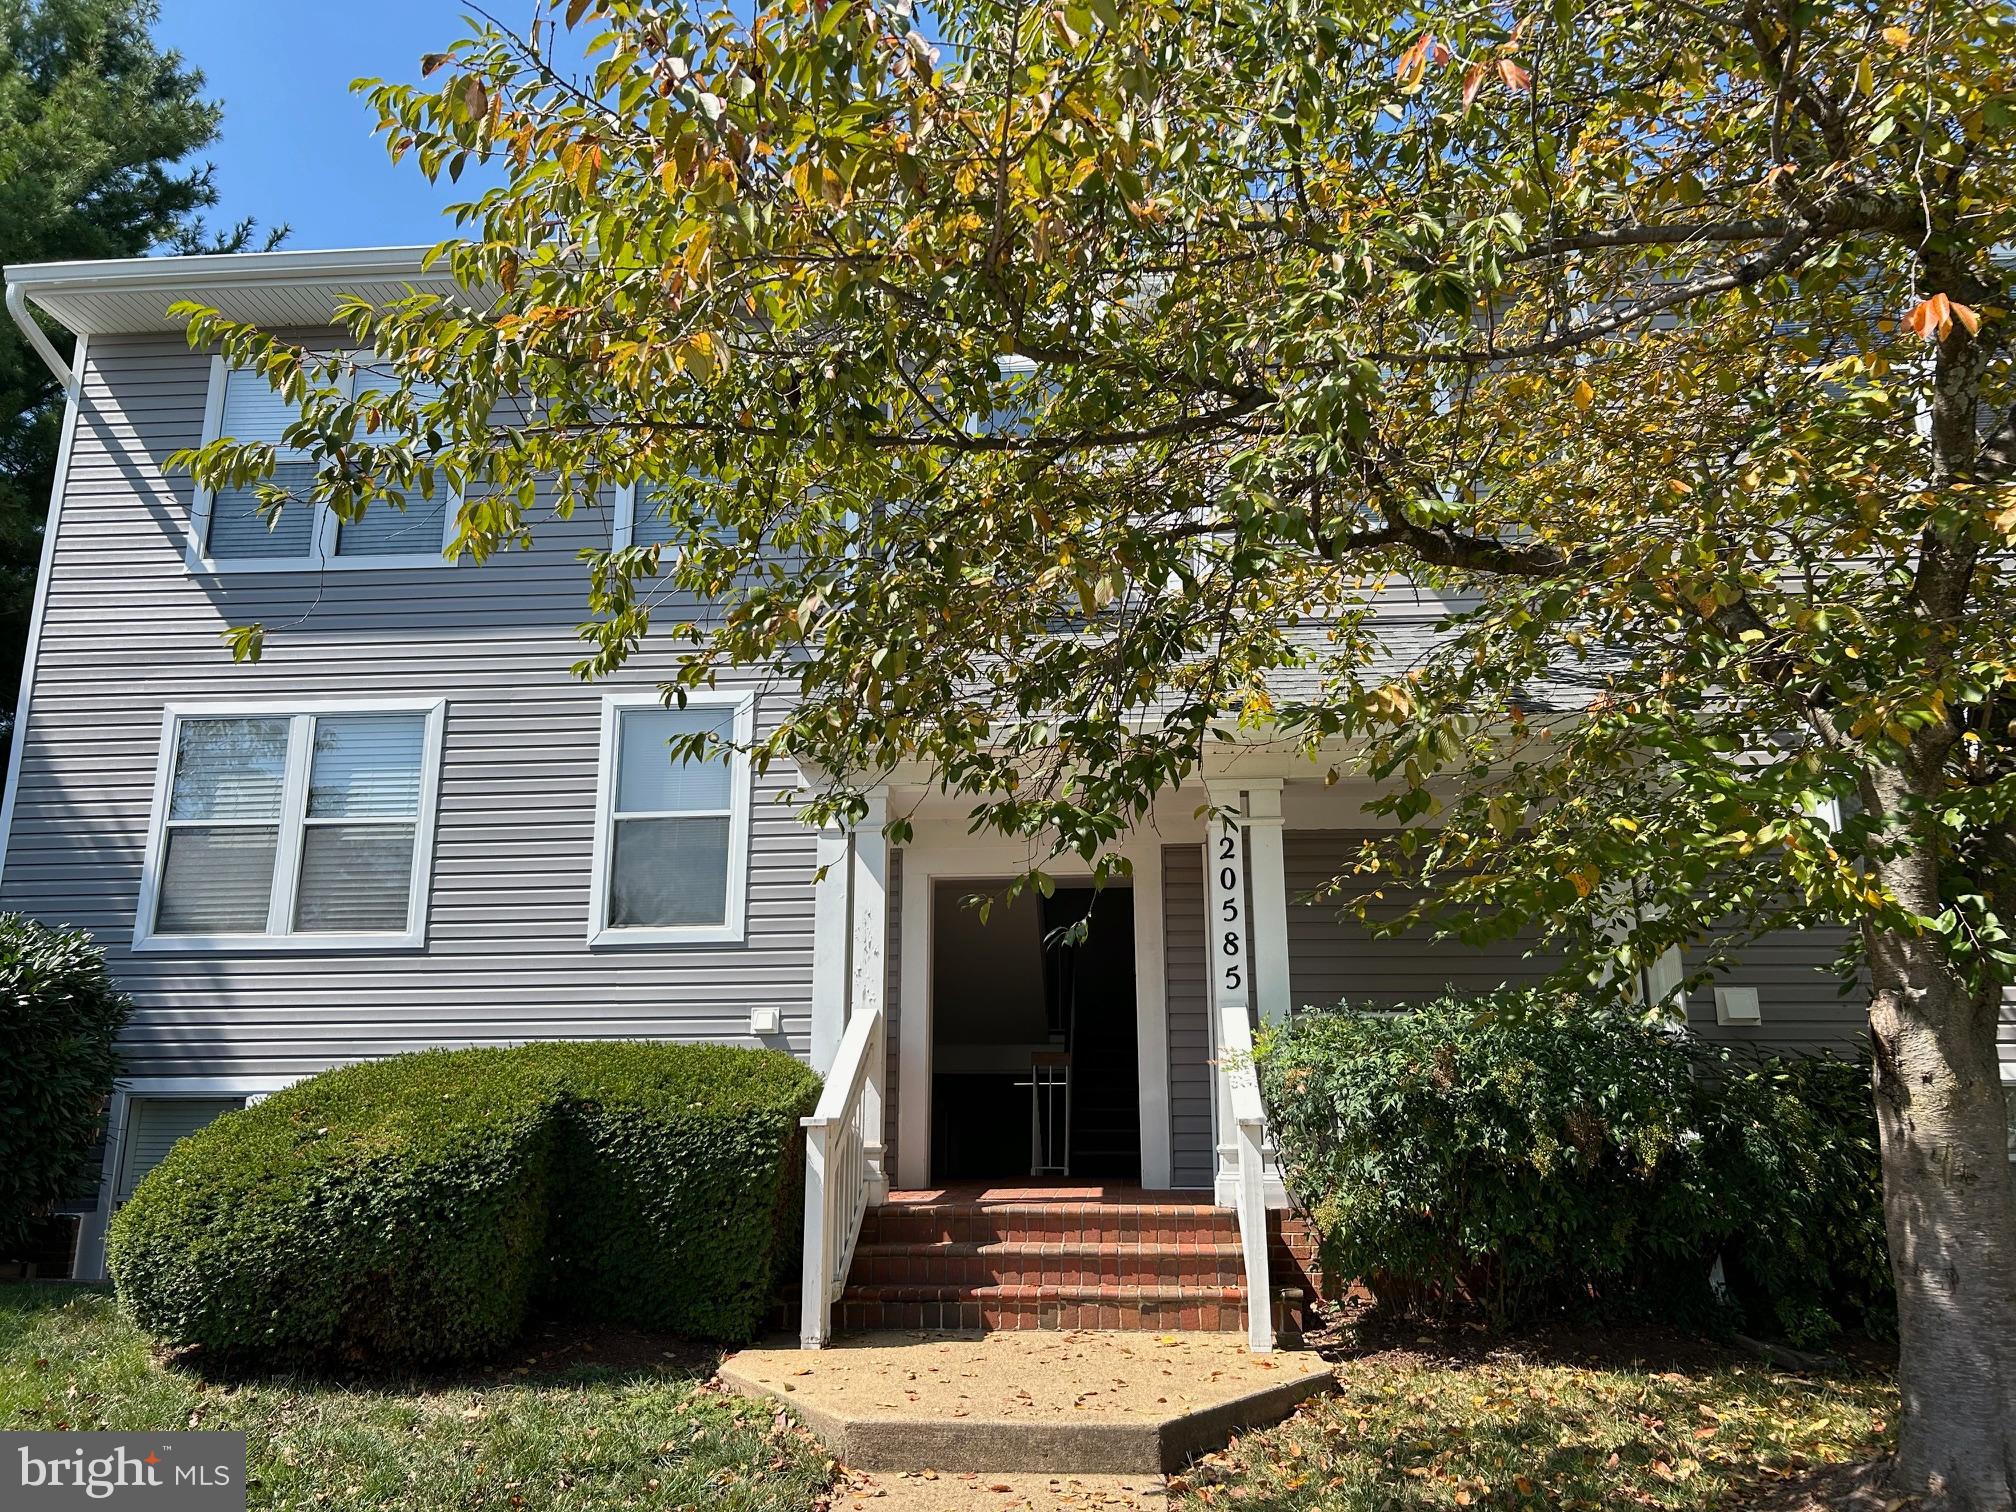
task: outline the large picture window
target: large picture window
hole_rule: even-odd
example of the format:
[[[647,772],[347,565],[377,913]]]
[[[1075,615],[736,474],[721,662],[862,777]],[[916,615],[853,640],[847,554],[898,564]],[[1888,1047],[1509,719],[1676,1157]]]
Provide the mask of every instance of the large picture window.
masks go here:
[[[275,516],[261,515],[257,485],[198,490],[191,507],[189,565],[207,571],[285,571],[316,567],[442,566],[453,517],[450,495],[439,490],[433,498],[409,495],[403,509],[385,502],[372,503],[357,521],[341,521],[325,505],[305,503],[285,507]],[[233,368],[219,358],[213,359],[210,394],[203,439],[206,444],[222,437],[275,446],[276,466],[269,482],[303,496],[313,484],[316,466],[306,453],[286,446],[283,438],[299,412],[257,373]],[[366,375],[355,386],[370,388],[374,382]]]
[[[653,693],[610,698],[604,708],[590,935],[595,944],[656,944],[736,941],[742,938],[745,908],[749,777],[746,757],[739,752],[688,758],[675,754],[674,742],[705,734],[739,746],[748,742],[752,712],[748,697],[695,695],[685,709],[664,706]]]
[[[443,705],[418,701],[317,706],[283,711],[170,709],[164,727],[163,755],[135,935],[135,949],[408,947],[424,944],[427,870],[438,774]]]

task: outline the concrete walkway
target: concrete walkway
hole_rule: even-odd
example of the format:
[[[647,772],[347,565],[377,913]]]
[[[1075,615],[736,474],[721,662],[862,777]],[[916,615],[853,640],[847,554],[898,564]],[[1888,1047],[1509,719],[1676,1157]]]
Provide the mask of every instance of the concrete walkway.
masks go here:
[[[832,1497],[833,1512],[1167,1512],[1167,1489],[1162,1475],[1136,1475],[901,1472],[849,1472]]]
[[[973,1473],[1010,1486],[1010,1492],[976,1491],[966,1504],[1014,1506],[1014,1495],[1031,1489],[1047,1490],[1047,1477],[1121,1476],[1153,1478],[1221,1445],[1239,1430],[1279,1420],[1303,1400],[1333,1387],[1330,1369],[1317,1355],[1292,1352],[1253,1356],[1236,1335],[1118,1332],[994,1332],[980,1337],[937,1334],[862,1335],[815,1353],[792,1348],[749,1349],[729,1357],[721,1368],[722,1381],[740,1392],[771,1397],[788,1407],[844,1465],[867,1472]],[[1019,1489],[1002,1475],[1038,1475],[1045,1485]]]

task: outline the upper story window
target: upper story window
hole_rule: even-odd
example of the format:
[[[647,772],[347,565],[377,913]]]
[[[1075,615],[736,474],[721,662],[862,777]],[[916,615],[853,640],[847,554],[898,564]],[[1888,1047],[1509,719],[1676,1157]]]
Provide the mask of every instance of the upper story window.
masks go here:
[[[590,942],[597,945],[734,942],[742,940],[746,907],[750,776],[744,753],[682,760],[669,747],[675,739],[707,733],[742,746],[750,740],[754,698],[735,694],[692,694],[684,709],[665,706],[655,693],[611,696],[604,705],[590,927]]]
[[[404,948],[424,945],[428,871],[438,781],[443,705],[438,701],[393,700],[273,709],[172,708],[168,710],[134,938],[135,950]]]
[[[678,545],[688,534],[668,519],[664,501],[656,484],[647,480],[620,487],[616,493],[613,544],[617,550],[632,546]],[[736,534],[729,527],[716,523],[710,528],[717,539],[733,540]]]
[[[192,569],[212,571],[283,571],[325,567],[354,568],[444,565],[442,552],[453,535],[453,502],[444,490],[431,499],[410,494],[403,510],[385,502],[374,502],[357,521],[344,521],[320,503],[291,504],[272,517],[260,514],[257,486],[198,489],[192,504],[187,555]],[[313,484],[315,465],[306,454],[283,446],[282,437],[299,412],[257,373],[235,369],[218,357],[213,358],[203,440],[205,445],[222,437],[275,445],[277,456],[271,483],[303,496]]]
[[[977,435],[1025,437],[1031,433],[1045,399],[1044,380],[1036,363],[1026,358],[1003,355],[995,361],[999,383],[994,406],[988,413],[972,418],[971,428]]]

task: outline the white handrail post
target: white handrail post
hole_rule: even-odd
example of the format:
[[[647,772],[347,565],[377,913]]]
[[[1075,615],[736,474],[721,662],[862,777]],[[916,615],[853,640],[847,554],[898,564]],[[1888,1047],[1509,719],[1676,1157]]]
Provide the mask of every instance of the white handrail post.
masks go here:
[[[823,1348],[830,1336],[830,1310],[829,1278],[832,1270],[831,1246],[834,1238],[829,1217],[828,1125],[815,1116],[802,1120],[806,1138],[805,1196],[800,1319],[801,1348]]]
[[[1249,1117],[1238,1120],[1240,1233],[1247,1284],[1248,1336],[1249,1349],[1256,1353],[1271,1352],[1275,1346],[1265,1195],[1264,1124],[1258,1119]]]
[[[860,1110],[863,1141],[865,1200],[868,1204],[877,1204],[887,1200],[889,1189],[885,1152],[885,1088],[887,1068],[886,1014],[878,1007],[873,1016],[872,1031],[868,1042],[866,1071]]]
[[[831,1306],[842,1293],[867,1209],[874,1200],[875,1181],[869,1160],[869,1132],[881,1115],[871,1105],[869,1090],[885,1044],[882,1010],[877,1005],[854,1015],[840,1039],[832,1068],[813,1113],[801,1121],[806,1135],[805,1229],[801,1273],[801,1344],[807,1348],[820,1348],[831,1338]]]

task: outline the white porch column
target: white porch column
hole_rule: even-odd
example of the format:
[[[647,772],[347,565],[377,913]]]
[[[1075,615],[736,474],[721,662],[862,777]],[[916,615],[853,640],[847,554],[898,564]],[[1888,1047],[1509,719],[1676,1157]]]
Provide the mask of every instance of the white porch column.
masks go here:
[[[852,933],[850,948],[849,1015],[872,1011],[883,1012],[885,1046],[887,1041],[886,963],[888,844],[882,828],[887,819],[886,793],[878,790],[868,794],[868,812],[851,836],[852,863],[849,869]],[[870,1057],[862,1111],[871,1203],[885,1200],[889,1187],[884,1141],[887,1053]]]
[[[828,824],[819,831],[815,860],[814,945],[810,1035],[810,1067],[822,1077],[829,1075],[848,1014],[851,965],[852,844],[850,835],[836,824]]]
[[[1222,1014],[1229,1008],[1251,1015],[1252,975],[1248,949],[1249,903],[1246,870],[1246,837],[1241,792],[1213,785],[1208,789],[1212,802],[1228,811],[1213,818],[1206,830],[1206,966],[1211,1014],[1216,1201],[1227,1206],[1234,1200],[1239,1162],[1237,1131],[1230,1110],[1228,1080],[1217,1065],[1223,1052],[1218,1028]]]
[[[933,910],[933,880],[939,869],[926,858],[928,847],[914,841],[906,848],[902,876],[898,1023],[901,1073],[898,1091],[898,1143],[895,1178],[900,1186],[918,1190],[928,1185],[931,1125],[933,1004],[931,998]]]
[[[1290,977],[1281,782],[1252,780],[1247,783],[1244,813],[1250,872],[1251,939],[1254,1001],[1262,1027],[1285,1023],[1292,1009]]]
[[[1159,836],[1151,832],[1131,846],[1136,997],[1137,1085],[1142,1186],[1150,1190],[1166,1190],[1173,1182],[1169,1090],[1169,1064],[1162,850]]]

